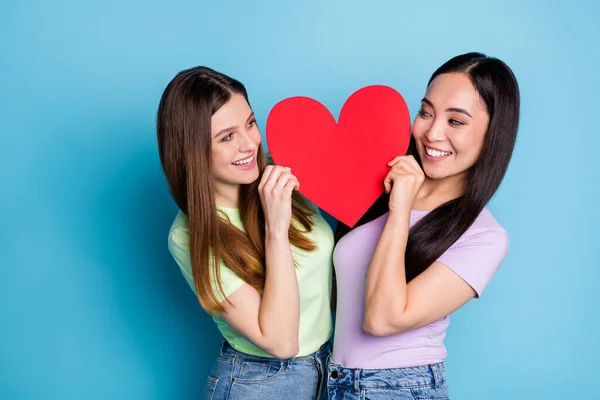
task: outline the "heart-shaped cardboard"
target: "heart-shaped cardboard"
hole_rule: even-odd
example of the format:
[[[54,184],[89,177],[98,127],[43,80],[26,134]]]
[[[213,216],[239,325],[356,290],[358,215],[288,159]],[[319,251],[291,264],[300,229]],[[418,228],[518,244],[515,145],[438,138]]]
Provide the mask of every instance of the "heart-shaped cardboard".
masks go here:
[[[292,97],[281,101],[274,106],[267,119],[266,134],[269,150],[274,161],[278,165],[290,167],[300,183],[300,191],[303,195],[332,216],[352,228],[384,190],[383,181],[389,170],[387,163],[397,156],[406,154],[410,137],[410,118],[407,105],[400,93],[387,86],[376,85],[362,88],[351,95],[343,106],[337,123],[326,107],[316,100],[306,97]]]

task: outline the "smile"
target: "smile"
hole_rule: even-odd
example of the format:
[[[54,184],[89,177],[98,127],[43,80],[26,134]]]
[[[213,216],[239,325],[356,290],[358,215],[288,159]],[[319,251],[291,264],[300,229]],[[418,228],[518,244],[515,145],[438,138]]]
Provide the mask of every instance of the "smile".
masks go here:
[[[256,164],[256,152],[249,157],[243,158],[240,160],[235,161],[230,164],[232,164],[239,168],[244,169],[253,169]]]
[[[444,157],[453,154],[450,152],[443,151],[431,149],[425,146],[426,153],[431,157],[437,158]]]
[[[255,155],[253,153],[253,155],[247,158],[232,162],[233,165],[240,166],[249,165],[254,159]]]

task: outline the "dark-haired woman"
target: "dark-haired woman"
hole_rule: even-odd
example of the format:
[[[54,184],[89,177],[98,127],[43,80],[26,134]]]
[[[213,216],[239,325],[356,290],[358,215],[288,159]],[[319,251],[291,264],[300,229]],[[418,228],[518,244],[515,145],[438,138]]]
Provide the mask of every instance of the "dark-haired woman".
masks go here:
[[[329,226],[316,209],[297,194],[299,182],[288,168],[266,164],[259,130],[244,87],[240,82],[206,67],[197,67],[180,72],[169,84],[163,93],[158,110],[157,129],[160,159],[173,197],[180,210],[169,233],[169,249],[204,309],[211,314],[224,339],[215,364],[208,378],[205,398],[215,400],[315,399],[325,395],[323,374],[329,350],[327,343],[332,331],[331,315],[329,310],[333,235]]]
[[[414,121],[408,155],[389,160],[390,170],[384,181],[385,193],[353,230],[339,227],[334,259],[337,281],[337,312],[333,355],[328,367],[328,393],[330,399],[443,399],[449,397],[446,376],[444,337],[449,323],[449,315],[474,297],[479,297],[505,257],[509,244],[508,235],[485,206],[499,187],[509,163],[515,142],[519,117],[519,91],[516,79],[508,66],[500,60],[477,53],[470,53],[455,57],[444,64],[431,77],[419,112]]]

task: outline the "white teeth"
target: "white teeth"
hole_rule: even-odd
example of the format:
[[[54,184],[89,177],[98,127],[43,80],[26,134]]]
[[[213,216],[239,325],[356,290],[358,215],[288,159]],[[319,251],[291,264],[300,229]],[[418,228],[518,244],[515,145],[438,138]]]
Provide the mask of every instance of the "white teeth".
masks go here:
[[[252,157],[251,157],[247,159],[235,162],[232,163],[235,165],[247,165],[251,163],[253,161],[254,157],[253,155]]]
[[[435,150],[430,149],[426,147],[427,148],[425,148],[428,155],[434,157],[441,157],[446,156],[452,154],[451,152],[446,152]]]

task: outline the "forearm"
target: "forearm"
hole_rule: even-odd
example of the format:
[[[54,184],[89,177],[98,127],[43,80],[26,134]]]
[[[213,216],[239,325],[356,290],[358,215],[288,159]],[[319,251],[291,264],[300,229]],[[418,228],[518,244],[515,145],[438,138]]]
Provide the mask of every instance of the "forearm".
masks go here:
[[[300,312],[298,283],[290,245],[287,233],[278,235],[267,232],[265,239],[266,273],[265,283],[259,311],[259,325],[263,336],[271,339],[281,353],[291,356],[297,354],[298,342],[299,316]]]
[[[365,295],[365,314],[363,327],[368,333],[379,334],[386,331],[394,325],[393,320],[404,313],[407,303],[407,287],[404,261],[410,223],[410,211],[405,212],[390,212],[388,219],[377,245],[368,270]]]

